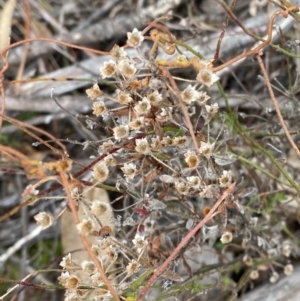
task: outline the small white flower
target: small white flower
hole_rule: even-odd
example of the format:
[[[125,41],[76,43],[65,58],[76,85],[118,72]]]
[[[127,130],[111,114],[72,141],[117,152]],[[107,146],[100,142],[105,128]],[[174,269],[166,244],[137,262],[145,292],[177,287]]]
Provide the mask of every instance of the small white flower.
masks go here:
[[[125,163],[123,168],[122,166],[121,170],[123,171],[123,172],[126,179],[128,179],[132,180],[134,177],[137,171],[136,166],[134,163]]]
[[[109,204],[106,202],[98,200],[93,200],[91,207],[91,212],[97,216],[98,217],[99,217],[107,213],[107,212],[111,212],[111,208]]]
[[[197,176],[189,176],[191,177],[187,177],[188,184],[191,188],[198,189],[200,187],[201,181],[199,177]]]
[[[115,166],[119,163],[117,161],[112,154],[109,154],[109,155],[104,158],[104,159],[106,166]]]
[[[289,275],[293,272],[294,268],[292,264],[289,264],[285,266],[284,269],[284,274],[288,276]]]
[[[93,169],[93,173],[94,179],[98,182],[104,182],[107,178],[109,174],[109,171],[107,166],[105,162],[103,161],[101,161],[94,165]]]
[[[82,222],[81,222],[76,226],[79,232],[86,236],[90,234],[94,231],[95,231],[95,227],[94,222],[90,219],[83,219]]]
[[[142,32],[138,31],[137,28],[134,28],[132,32],[127,32],[127,38],[128,36],[127,45],[134,48],[135,48],[139,47],[144,39]]]
[[[217,113],[219,108],[218,103],[215,103],[211,105],[205,105],[206,110],[208,114],[213,116],[214,115]]]
[[[73,289],[77,288],[80,284],[79,278],[75,275],[70,275],[66,280],[64,284],[64,287],[69,289]]]
[[[81,266],[83,270],[83,272],[84,272],[88,274],[94,274],[97,270],[97,269],[94,262],[92,261],[88,261],[84,260],[81,264]]]
[[[279,274],[275,272],[273,272],[272,276],[270,278],[270,282],[273,283],[277,282],[277,281],[279,278]]]
[[[163,99],[162,95],[156,90],[150,94],[147,95],[148,100],[149,99],[152,104],[156,105],[160,103]]]
[[[118,89],[117,92],[117,98],[118,102],[124,105],[127,105],[133,101],[132,97],[129,94]]]
[[[213,189],[212,185],[208,185],[204,187],[200,193],[199,192],[200,197],[205,198],[212,198],[214,197],[213,193]]]
[[[117,253],[113,246],[111,244],[109,247],[105,249],[105,254],[110,262],[114,262],[117,258]]]
[[[129,134],[129,127],[126,125],[123,125],[115,127],[111,130],[113,130],[115,139],[119,139],[126,138]]]
[[[137,70],[134,66],[129,60],[125,59],[126,60],[121,60],[118,65],[118,67],[122,75],[127,78],[133,77]]]
[[[255,280],[259,278],[259,274],[258,270],[255,270],[251,271],[249,278],[250,276],[250,279]]]
[[[72,255],[70,252],[69,254],[63,257],[62,260],[59,265],[63,267],[63,269],[69,269],[74,267],[75,265],[75,264],[72,260]]]
[[[289,242],[284,242],[283,245],[282,250],[282,254],[286,257],[290,257],[291,253],[291,246]]]
[[[164,136],[161,141],[160,143],[162,147],[165,147],[172,146],[173,142],[172,138],[169,136]]]
[[[102,76],[103,80],[105,78],[114,76],[117,70],[117,68],[116,63],[112,60],[107,61],[109,62],[104,62],[104,63],[103,67],[100,68],[100,72]]]
[[[101,274],[98,272],[94,273],[96,274],[91,275],[90,279],[91,279],[92,284],[99,286],[103,285],[103,282]]]
[[[198,74],[196,79],[201,83],[209,87],[213,85],[213,84],[219,80],[219,77],[215,74],[209,69],[201,69]]]
[[[34,216],[34,218],[39,226],[40,225],[43,229],[45,229],[51,226],[53,222],[54,219],[52,215],[46,212],[41,212]]]
[[[148,138],[143,138],[141,139],[136,139],[136,145],[135,150],[139,153],[144,154],[148,154],[150,151],[149,145],[147,139]]]
[[[147,244],[147,241],[145,241],[145,238],[138,233],[136,233],[135,237],[132,241],[134,245],[138,252],[139,253],[144,249]]]
[[[201,154],[208,159],[210,159],[210,158],[213,154],[213,152],[215,144],[206,143],[202,141],[201,140],[200,146],[200,150],[199,148],[200,154]]]
[[[103,142],[100,146],[100,148],[105,152],[111,150],[114,146],[114,142],[111,140],[107,140],[109,141]]]
[[[102,115],[107,112],[107,109],[103,101],[96,101],[94,102],[93,103],[93,114],[98,117],[98,116]]]
[[[144,117],[142,116],[140,117],[138,117],[133,120],[129,123],[129,127],[134,130],[139,130],[144,124]]]
[[[197,155],[194,151],[189,151],[184,155],[185,157],[185,162],[188,164],[189,168],[197,168],[199,163],[199,159]]]
[[[223,174],[222,175],[219,179],[220,185],[220,187],[229,187],[232,181],[232,173],[229,169],[229,171],[223,170]]]
[[[182,147],[186,146],[186,144],[188,140],[186,136],[178,136],[180,137],[176,137],[173,139],[173,143],[171,143],[175,146]]]
[[[134,111],[135,111],[137,115],[143,115],[149,113],[150,109],[151,109],[151,105],[149,99],[145,97],[142,100],[137,103],[134,107]]]
[[[127,277],[131,276],[133,274],[138,271],[140,267],[140,263],[137,261],[133,259],[132,259],[130,263],[126,266],[127,273]]]
[[[189,186],[184,183],[185,182],[176,181],[175,183],[175,187],[179,194],[183,195],[187,195],[189,191]]]
[[[199,106],[204,106],[206,103],[210,98],[209,94],[208,96],[206,92],[200,91],[199,93],[198,91],[198,96],[196,100],[197,104],[201,105]]]
[[[63,273],[62,271],[61,276],[58,277],[59,284],[63,285],[64,287],[64,285],[70,276],[70,273],[67,271],[64,272]]]
[[[103,95],[103,93],[100,89],[98,85],[99,84],[94,84],[92,88],[88,89],[85,91],[88,97],[92,99],[97,99],[95,98],[99,97]]]
[[[246,266],[252,266],[253,262],[252,256],[251,258],[249,255],[245,255],[243,258],[243,261]]]
[[[113,58],[117,60],[126,59],[127,55],[124,49],[124,47],[120,47],[117,45],[113,45],[115,46],[111,49],[110,53]]]
[[[198,91],[195,90],[195,87],[193,87],[190,85],[188,85],[186,89],[181,93],[181,97],[184,102],[188,104],[190,104],[198,99],[199,95]]]
[[[223,233],[220,240],[222,240],[220,241],[224,244],[230,243],[232,241],[233,237],[232,233],[228,231],[227,231]]]

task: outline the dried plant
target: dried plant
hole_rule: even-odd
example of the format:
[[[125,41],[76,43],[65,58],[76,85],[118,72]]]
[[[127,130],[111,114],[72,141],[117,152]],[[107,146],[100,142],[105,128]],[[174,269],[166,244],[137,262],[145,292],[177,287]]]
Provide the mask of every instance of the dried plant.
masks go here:
[[[61,159],[45,162],[28,159],[25,155],[8,146],[0,145],[0,151],[4,156],[23,167],[28,178],[34,180],[24,191],[22,203],[0,218],[2,222],[21,208],[31,205],[42,199],[67,198],[67,205],[59,212],[53,213],[42,211],[33,216],[37,223],[43,230],[49,227],[67,210],[71,210],[79,235],[91,259],[76,263],[71,253],[65,254],[61,260],[57,287],[65,289],[64,300],[163,300],[173,296],[189,301],[203,292],[218,289],[224,298],[233,296],[263,275],[268,275],[272,283],[277,282],[279,267],[286,276],[293,272],[293,266],[289,259],[292,253],[296,251],[299,240],[291,235],[284,219],[278,221],[279,215],[271,212],[280,209],[280,203],[273,207],[259,182],[270,182],[273,191],[283,191],[295,198],[300,192],[300,187],[284,167],[252,132],[239,121],[238,114],[231,108],[217,72],[250,55],[255,55],[263,75],[278,117],[288,141],[299,157],[299,150],[282,116],[261,57],[261,49],[271,44],[273,24],[277,15],[292,16],[298,21],[298,7],[283,5],[271,15],[268,27],[268,37],[263,41],[245,28],[232,12],[235,0],[230,8],[222,1],[218,1],[232,20],[247,34],[261,41],[258,46],[217,66],[219,52],[223,36],[220,36],[214,60],[204,58],[185,42],[177,38],[161,22],[171,19],[167,16],[153,21],[142,32],[135,28],[127,34],[127,45],[114,45],[109,52],[93,51],[99,54],[105,54],[107,59],[99,68],[100,79],[85,91],[90,101],[91,116],[81,116],[85,124],[97,139],[83,142],[83,154],[91,149],[95,159],[76,173],[72,167],[78,163],[71,159],[64,144],[47,134],[50,141],[45,141],[32,132],[38,130],[1,113],[1,118],[14,124],[54,152]],[[111,205],[96,198],[87,198],[87,192],[98,187],[111,192]],[[205,247],[219,254],[220,258],[216,264],[202,264],[200,255]],[[237,269],[244,270],[244,275],[232,290],[223,283]],[[213,89],[218,89],[226,104],[227,110],[220,109],[219,104],[210,94]],[[229,251],[236,256],[232,261],[225,258],[224,251]],[[59,42],[64,45],[88,51],[90,49]],[[277,175],[266,169],[271,165],[278,170]],[[57,182],[46,190],[43,184]],[[114,214],[109,226],[104,220]],[[90,237],[98,238],[93,244],[88,241]],[[263,155],[265,159],[262,167],[258,166]],[[50,194],[55,191],[61,191],[58,197]],[[251,6],[251,13],[255,14],[257,8]],[[55,140],[60,149],[51,146]],[[84,174],[90,174],[89,178],[81,179]],[[159,289],[159,295],[154,288],[154,282]],[[253,155],[247,155],[245,151],[253,151]],[[212,276],[216,270],[218,275],[216,279]],[[202,281],[206,276],[210,284]],[[178,69],[184,75],[177,76]],[[23,282],[24,287],[30,283]]]

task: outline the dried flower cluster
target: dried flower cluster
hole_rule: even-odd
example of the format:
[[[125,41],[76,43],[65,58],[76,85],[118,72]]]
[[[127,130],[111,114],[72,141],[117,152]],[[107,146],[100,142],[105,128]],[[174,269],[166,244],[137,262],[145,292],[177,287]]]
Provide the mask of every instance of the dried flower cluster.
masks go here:
[[[119,293],[129,288],[134,278],[150,269],[156,269],[171,253],[178,242],[205,216],[210,213],[212,208],[218,199],[236,179],[232,165],[234,158],[227,152],[226,139],[230,139],[222,132],[215,130],[226,127],[220,117],[218,104],[210,99],[208,88],[215,84],[219,78],[212,71],[212,62],[193,57],[189,58],[178,52],[178,57],[174,60],[175,40],[171,35],[157,32],[150,35],[154,43],[152,50],[143,49],[144,35],[135,28],[128,36],[127,46],[136,52],[127,52],[126,48],[116,45],[110,50],[111,58],[100,66],[100,77],[110,82],[114,88],[114,94],[106,92],[102,82],[86,90],[87,96],[93,100],[92,108],[95,122],[101,124],[104,129],[101,138],[96,143],[100,160],[92,167],[94,185],[109,185],[111,190],[122,194],[118,201],[123,202],[118,208],[122,213],[111,220],[117,232],[114,238],[111,230],[101,226],[101,217],[112,210],[107,204],[97,200],[84,204],[87,216],[76,227],[83,236],[97,235],[101,237],[98,244],[93,245],[92,250],[108,275],[118,284]],[[196,270],[185,259],[185,253],[209,241],[218,241],[222,248],[239,241],[245,251],[242,264],[251,270],[248,278],[252,281],[259,279],[261,273],[269,273],[271,283],[276,282],[279,276],[271,264],[267,266],[256,262],[262,254],[267,258],[281,254],[288,258],[291,253],[291,246],[288,242],[281,246],[275,240],[268,242],[264,236],[260,236],[253,230],[257,225],[257,217],[248,218],[243,207],[234,193],[230,193],[217,208],[217,213],[197,235],[192,243],[187,245],[178,261],[185,269],[184,273],[173,261],[162,275],[167,281],[163,287],[169,288],[174,280],[180,282]],[[63,260],[61,264],[64,270],[59,279],[67,291],[65,300],[75,300],[81,293],[80,286],[93,285],[95,296],[109,296],[109,291],[98,287],[103,286],[103,281],[94,263],[90,261],[74,264],[69,254]],[[181,67],[182,63],[195,69],[197,74],[189,80],[189,84],[179,78],[172,78],[170,65]],[[83,283],[77,275],[71,273],[75,266],[90,277],[88,283]],[[169,61],[157,60],[158,50],[154,47],[160,47],[168,54],[173,53]],[[286,261],[283,271],[287,276],[293,272],[293,266]],[[38,221],[46,227],[45,216],[39,216]],[[248,247],[249,243],[256,244],[260,251]]]

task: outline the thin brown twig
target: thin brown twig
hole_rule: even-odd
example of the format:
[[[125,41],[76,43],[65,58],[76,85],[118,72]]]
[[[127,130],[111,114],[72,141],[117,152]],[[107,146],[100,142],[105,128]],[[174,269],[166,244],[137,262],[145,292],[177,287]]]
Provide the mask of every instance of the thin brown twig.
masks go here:
[[[225,35],[226,28],[228,27],[229,21],[229,15],[227,15],[227,16],[224,23],[223,22],[223,27],[220,35],[218,41],[215,54],[214,56],[213,63],[214,63],[218,60],[221,46],[222,41]],[[232,2],[229,10],[232,11],[236,3],[236,0],[232,0]]]
[[[80,232],[79,233],[81,238],[84,245],[86,249],[96,266],[98,270],[101,275],[103,281],[112,295],[115,301],[120,301],[119,297],[115,291],[113,287],[107,277],[102,266],[96,256],[91,249],[91,248],[85,236]],[[79,217],[77,213],[76,207],[72,197],[66,173],[64,171],[60,171],[60,177],[66,193],[69,205],[73,215],[76,225],[80,223],[80,221]]]
[[[66,147],[59,141],[56,140],[54,136],[47,132],[43,130],[32,125],[28,124],[25,123],[9,117],[5,115],[0,114],[1,117],[5,120],[15,125],[32,137],[39,141],[40,143],[45,145],[55,153],[60,155],[64,158],[67,154],[66,151]],[[46,136],[52,140],[53,140],[62,148],[63,152],[61,152],[51,145],[30,131],[26,128],[30,128]]]
[[[299,11],[298,7],[292,6],[294,7],[287,8],[286,10],[282,10],[280,9],[275,11],[272,15],[269,22],[268,27],[267,34],[268,36],[266,40],[256,47],[250,50],[235,57],[221,65],[216,67],[212,68],[212,71],[215,72],[219,71],[225,68],[242,59],[252,55],[256,55],[259,51],[270,43],[272,39],[273,24],[277,15],[281,14],[286,18],[289,14],[291,12],[295,11]]]
[[[256,58],[262,71],[263,76],[266,82],[266,85],[268,89],[270,96],[270,97],[272,101],[281,125],[291,145],[299,157],[300,157],[300,152],[297,146],[293,140],[285,123],[283,118],[279,107],[270,82],[265,67],[261,58],[260,53],[258,53],[257,55],[256,53]]]
[[[236,184],[237,183],[232,183],[222,194],[214,205],[206,216],[187,234],[173,251],[170,256],[166,259],[164,263],[159,267],[148,281],[143,289],[137,299],[137,301],[142,301],[144,298],[146,294],[149,289],[162,273],[166,270],[168,266],[173,260],[177,258],[178,255],[182,249],[188,242],[201,228],[207,222],[215,215],[213,214],[219,214],[216,211],[219,206],[224,199],[232,192]]]
[[[198,152],[199,152],[199,148],[192,124],[186,107],[181,97],[181,94],[179,89],[174,79],[169,71],[169,70],[162,66],[159,66],[159,68],[162,72],[169,80],[175,92],[179,102],[185,119],[187,123],[190,135],[191,135],[195,150]]]

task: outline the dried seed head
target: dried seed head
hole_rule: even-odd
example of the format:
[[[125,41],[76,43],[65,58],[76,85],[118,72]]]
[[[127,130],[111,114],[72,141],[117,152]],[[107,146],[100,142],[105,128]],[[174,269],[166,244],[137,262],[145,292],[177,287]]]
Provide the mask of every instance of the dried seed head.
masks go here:
[[[145,238],[138,233],[136,233],[135,237],[132,241],[134,245],[137,250],[138,254],[139,253],[147,246],[147,241],[145,241]]]
[[[91,207],[91,212],[97,216],[98,217],[99,217],[106,214],[106,213],[111,211],[111,209],[110,205],[106,202],[98,200],[93,200]]]
[[[103,80],[105,78],[114,76],[117,70],[117,68],[116,63],[112,60],[107,61],[109,62],[104,62],[103,67],[100,68],[100,72],[102,76]]]
[[[162,147],[167,147],[172,146],[173,142],[172,138],[169,136],[164,136],[161,141],[160,143]]]
[[[97,269],[94,262],[92,261],[86,261],[86,260],[82,262],[81,265],[82,268],[84,273],[91,274],[95,273],[97,270]]]
[[[143,115],[149,113],[150,109],[151,109],[151,105],[149,99],[145,97],[142,100],[137,103],[134,107],[134,109],[137,115]]]
[[[188,184],[191,188],[198,189],[200,187],[201,181],[199,177],[197,176],[189,176],[191,177],[187,177]]]
[[[249,278],[250,276],[250,279],[255,280],[259,278],[259,271],[258,270],[255,270],[251,271]]]
[[[205,198],[213,198],[214,196],[213,192],[213,188],[212,185],[208,185],[203,187],[201,192],[199,193],[200,197]]]
[[[219,108],[218,103],[215,103],[211,105],[205,105],[206,110],[208,114],[212,116],[216,114],[217,113]]]
[[[109,171],[107,166],[105,162],[103,161],[101,161],[95,165],[93,169],[93,173],[94,179],[98,182],[104,182],[107,178],[109,174]]]
[[[284,274],[288,276],[289,275],[293,272],[294,268],[292,264],[289,264],[285,266],[284,269]]]
[[[252,256],[251,258],[249,255],[245,255],[243,258],[243,261],[246,266],[252,266],[253,262]]]
[[[131,47],[136,48],[140,46],[144,39],[142,32],[138,31],[137,28],[134,28],[132,32],[127,32],[127,38],[128,36],[127,45]]]
[[[291,253],[291,246],[289,242],[284,242],[283,245],[282,250],[282,254],[286,257],[290,257]]]
[[[94,273],[96,274],[91,275],[90,279],[91,279],[92,284],[95,285],[99,286],[103,285],[103,282],[101,274],[98,272]]]
[[[199,163],[199,159],[198,157],[194,151],[189,151],[184,155],[185,157],[185,162],[188,164],[189,168],[197,168]]]
[[[75,267],[76,265],[72,260],[72,255],[70,252],[69,254],[63,257],[62,260],[59,265],[62,266],[63,269],[69,269]]]
[[[110,52],[111,56],[115,59],[117,60],[126,59],[127,57],[127,55],[124,49],[124,47],[119,47],[118,45],[114,45]]]
[[[53,222],[54,219],[52,215],[46,212],[41,212],[34,216],[34,218],[39,226],[40,226],[44,229],[45,229],[51,226]]]
[[[110,262],[114,262],[117,258],[117,253],[113,246],[111,244],[109,247],[105,249],[105,253],[108,258],[108,259]]]
[[[100,116],[107,112],[107,109],[103,101],[96,101],[94,102],[93,103],[93,114],[98,117],[99,116]]]
[[[64,288],[65,287],[69,289],[74,289],[78,287],[80,283],[79,278],[75,275],[70,275],[66,280],[64,284]]]
[[[90,219],[83,219],[82,222],[81,222],[76,226],[79,232],[86,236],[92,233],[96,230],[95,227],[94,222]]]
[[[120,126],[115,127],[111,130],[113,130],[115,139],[117,140],[119,139],[126,138],[129,134],[129,126],[127,125],[122,125]]]
[[[272,276],[270,278],[270,282],[273,283],[277,282],[277,281],[279,278],[279,274],[275,272],[273,272]]]
[[[162,95],[156,90],[150,94],[147,95],[147,97],[151,103],[151,104],[156,105],[158,105],[163,99]]]
[[[127,277],[131,276],[133,274],[138,271],[140,267],[140,263],[137,261],[133,259],[132,259],[130,263],[126,266],[127,273]]]
[[[148,154],[150,151],[149,145],[147,139],[148,138],[143,138],[141,139],[136,139],[136,145],[135,149],[138,153],[143,154]]]
[[[134,130],[139,130],[144,124],[144,117],[142,116],[140,117],[138,117],[129,123],[129,127]]]
[[[100,146],[101,149],[106,152],[106,151],[110,151],[114,146],[114,142],[112,140],[108,140],[108,141],[102,143]]]
[[[184,102],[188,104],[190,104],[195,101],[196,101],[199,96],[198,92],[195,89],[195,87],[193,87],[190,85],[188,85],[186,89],[181,93],[181,97]]]
[[[70,276],[69,272],[67,271],[63,272],[62,272],[60,276],[58,278],[59,284],[60,284],[64,286],[66,282]]]
[[[198,96],[196,100],[197,104],[201,106],[204,106],[206,103],[210,98],[209,94],[208,96],[206,92],[200,91],[199,93],[198,91]]]
[[[134,177],[137,171],[136,165],[133,163],[125,163],[123,167],[121,169],[123,172],[126,179],[128,179],[132,180]]]
[[[115,166],[119,163],[117,161],[112,154],[109,154],[109,155],[104,158],[104,159],[106,166]]]
[[[129,60],[125,59],[126,60],[122,60],[118,63],[118,67],[122,75],[127,78],[133,77],[137,70],[134,66]]]
[[[117,90],[117,98],[118,102],[124,105],[127,105],[133,101],[132,97],[127,93],[120,90]]]
[[[175,183],[175,187],[179,194],[184,195],[188,194],[189,190],[188,184],[187,186],[184,182],[176,181]]]
[[[220,183],[220,187],[229,187],[232,181],[232,173],[229,169],[229,171],[223,170],[223,174],[220,178],[219,181]]]
[[[232,241],[233,237],[232,233],[228,231],[227,231],[223,233],[220,240],[222,240],[220,241],[224,244],[230,243]]]
[[[182,147],[186,146],[187,141],[187,137],[185,136],[178,136],[180,137],[176,137],[173,139],[173,143],[171,143],[175,146]]]
[[[213,154],[213,152],[215,144],[206,143],[202,141],[201,142],[200,147],[199,152],[200,150],[200,154],[201,154],[208,159],[210,159],[210,158]]]
[[[88,97],[92,99],[92,100],[103,95],[103,92],[102,92],[97,84],[94,84],[92,88],[88,89],[85,91]]]
[[[209,87],[213,85],[213,84],[219,80],[219,77],[210,70],[208,69],[204,69],[200,70],[197,76],[196,80],[205,85]]]

